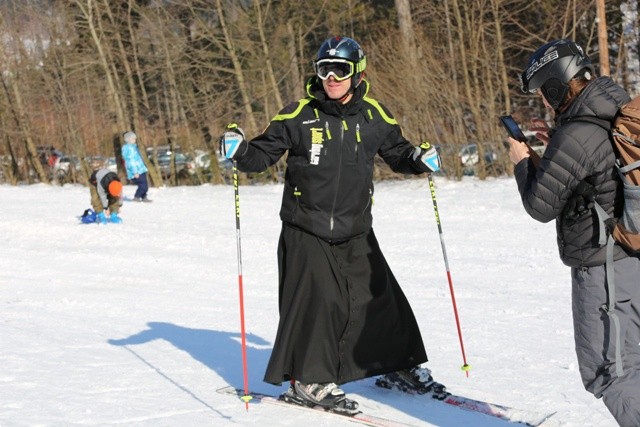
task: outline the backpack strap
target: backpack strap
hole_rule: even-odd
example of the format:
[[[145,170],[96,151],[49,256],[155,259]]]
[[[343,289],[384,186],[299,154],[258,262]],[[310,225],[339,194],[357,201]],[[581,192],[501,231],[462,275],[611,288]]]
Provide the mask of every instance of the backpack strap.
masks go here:
[[[616,346],[615,347],[615,357],[616,375],[620,378],[623,374],[623,367],[621,353],[621,334],[620,321],[615,309],[616,296],[615,293],[615,275],[613,255],[614,247],[614,240],[613,236],[606,226],[607,221],[612,219],[601,206],[601,205],[594,201],[594,208],[597,214],[599,225],[599,241],[600,247],[606,243],[605,277],[607,289],[607,302],[600,308],[606,313],[613,325]]]
[[[607,242],[610,233],[606,226],[607,221],[611,218],[608,214],[602,207],[601,205],[594,200],[594,208],[598,218],[599,228],[599,237],[598,244],[603,247]]]
[[[640,160],[639,160],[625,166],[623,166],[620,164],[618,164],[618,171],[624,174],[630,171],[635,169],[640,168]]]
[[[615,278],[613,260],[613,255],[614,241],[613,236],[610,235],[608,239],[606,252],[607,260],[605,266],[605,272],[608,292],[607,301],[601,308],[607,314],[614,326],[615,344],[616,342],[615,355],[616,376],[620,377],[624,374],[621,353],[621,330],[619,317],[615,312],[615,303],[616,299],[615,288]]]

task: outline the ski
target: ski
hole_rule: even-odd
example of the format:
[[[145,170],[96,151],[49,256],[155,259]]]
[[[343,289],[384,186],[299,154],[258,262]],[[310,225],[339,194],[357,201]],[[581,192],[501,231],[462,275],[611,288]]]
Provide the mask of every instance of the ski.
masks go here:
[[[499,418],[503,420],[515,423],[520,423],[528,426],[535,427],[540,426],[550,418],[555,413],[541,413],[533,411],[527,411],[513,408],[502,405],[476,400],[470,398],[454,395],[450,395],[441,401],[447,404],[471,411]]]
[[[348,414],[330,411],[323,407],[319,406],[309,407],[286,402],[277,397],[260,393],[251,393],[252,401],[258,401],[262,403],[306,411],[313,411],[341,418],[351,422],[367,426],[378,427],[413,427],[412,425],[392,420],[371,415],[361,412],[354,414]],[[240,398],[244,395],[244,391],[230,386],[217,389],[218,393],[236,396]]]
[[[472,412],[498,418],[506,422],[534,427],[542,426],[556,413],[542,413],[535,411],[527,411],[513,408],[506,406],[473,399],[467,397],[451,394],[443,399],[432,398],[431,395],[425,394],[424,397],[435,402],[440,402]],[[337,416],[352,422],[368,426],[409,427],[413,425],[360,412],[354,415],[332,412],[320,406],[308,407],[286,402],[277,397],[260,393],[251,393],[253,400],[279,406],[292,408],[306,411],[311,410],[333,416]],[[243,397],[244,391],[228,386],[217,390],[219,393]]]
[[[440,402],[469,411],[494,417],[512,423],[521,424],[532,427],[536,427],[541,426],[551,418],[555,413],[542,413],[535,411],[529,411],[517,409],[502,405],[491,403],[453,394],[449,394],[442,399],[433,397],[429,394],[423,394],[424,397],[436,402]],[[404,391],[394,388],[394,390],[413,395],[419,395],[408,391]],[[388,388],[378,385],[373,385],[377,388]]]

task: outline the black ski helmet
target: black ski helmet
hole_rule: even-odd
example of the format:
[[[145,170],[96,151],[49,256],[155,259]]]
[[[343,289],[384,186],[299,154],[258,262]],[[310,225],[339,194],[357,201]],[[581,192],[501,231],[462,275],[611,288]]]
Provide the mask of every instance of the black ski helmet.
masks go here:
[[[541,47],[533,53],[520,77],[522,91],[526,93],[532,93],[539,89],[555,111],[561,106],[569,90],[568,82],[586,70],[594,74],[594,67],[580,46],[571,40],[559,39],[548,43]]]
[[[352,62],[354,66],[354,73],[351,79],[351,89],[357,87],[360,82],[362,74],[366,67],[366,57],[364,51],[356,41],[348,37],[336,36],[325,41],[318,50],[314,64],[314,69],[316,64],[319,60],[326,59],[343,59]]]

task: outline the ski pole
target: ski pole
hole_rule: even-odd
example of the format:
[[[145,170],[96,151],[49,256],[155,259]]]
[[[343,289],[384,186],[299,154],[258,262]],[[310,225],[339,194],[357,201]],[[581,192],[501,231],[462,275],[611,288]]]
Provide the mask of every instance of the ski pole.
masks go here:
[[[252,398],[252,396],[248,394],[248,375],[246,351],[246,336],[245,329],[244,306],[243,290],[242,267],[241,239],[240,224],[240,205],[238,179],[238,173],[237,162],[233,159],[233,182],[235,197],[236,234],[237,249],[238,271],[239,298],[240,310],[241,338],[242,365],[243,371],[244,395],[240,398],[245,402],[246,409],[248,412],[249,402]]]
[[[462,335],[459,317],[455,297],[451,275],[447,256],[442,227],[436,199],[435,188],[434,182],[431,174],[427,174],[434,211],[439,234],[440,241],[444,259],[446,271],[453,307],[457,329],[462,355],[464,365],[460,368],[465,372],[468,378],[471,366],[467,364]]]

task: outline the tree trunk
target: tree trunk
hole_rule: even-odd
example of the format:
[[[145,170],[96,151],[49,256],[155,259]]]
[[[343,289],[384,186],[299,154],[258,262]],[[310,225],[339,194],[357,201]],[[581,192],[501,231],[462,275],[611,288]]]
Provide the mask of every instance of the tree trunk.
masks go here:
[[[11,144],[10,139],[5,132],[3,140],[5,148],[6,161],[3,161],[1,166],[5,177],[4,180],[12,185],[16,185],[18,182],[18,178],[19,172],[17,160],[14,150]],[[5,126],[4,117],[0,115],[0,126],[2,126],[2,130],[8,128]]]
[[[40,181],[44,183],[50,183],[47,172],[40,161],[37,150],[36,145],[33,140],[29,124],[26,115],[23,104],[21,91],[17,86],[19,74],[14,72],[13,75],[5,77],[0,76],[5,94],[9,103],[12,114],[17,128],[20,132],[21,137],[24,139],[28,162],[34,169]],[[28,177],[28,171],[27,169],[27,179]]]
[[[286,26],[287,30],[288,40],[287,44],[290,61],[289,65],[292,78],[290,79],[293,83],[292,92],[294,99],[302,99],[304,82],[300,70],[300,64],[298,58],[296,46],[297,37],[294,31],[291,21],[288,21]]]
[[[264,59],[269,84],[275,100],[278,111],[283,108],[283,103],[273,69],[273,66],[269,49],[269,45],[264,32],[264,25],[261,6],[259,1],[255,1],[254,4],[257,14],[257,23]],[[268,8],[270,5],[271,1],[266,2]]]
[[[509,113],[511,112],[511,103],[509,85],[509,80],[504,55],[505,47],[503,39],[502,26],[502,21],[500,11],[501,0],[491,0],[492,12],[493,15],[496,41],[495,48],[498,58],[497,62],[500,79],[501,96],[504,101],[504,112]]]
[[[102,45],[103,36],[97,27],[95,20],[99,21],[100,17],[94,17],[95,7],[94,0],[87,0],[85,5],[81,0],[75,0],[76,4],[82,12],[87,23],[91,38],[94,43],[100,64],[103,70],[104,76],[107,82],[108,97],[111,101],[116,117],[119,128],[124,129],[128,128],[128,123],[120,95],[112,74],[109,60],[105,51]]]
[[[598,39],[599,51],[600,71],[600,75],[606,76],[610,75],[609,54],[607,32],[607,25],[604,0],[596,0],[598,27]]]
[[[244,75],[244,71],[239,57],[234,44],[234,39],[231,35],[225,19],[221,0],[216,0],[216,10],[220,21],[220,25],[224,36],[224,43],[230,59],[233,65],[234,73],[241,96],[248,126],[249,134],[257,132],[258,127],[253,113],[252,102]]]
[[[403,55],[409,62],[412,70],[417,68],[417,61],[415,37],[412,20],[410,4],[409,0],[394,0],[398,18],[398,24],[402,37],[402,41],[400,44],[403,50]]]
[[[114,2],[107,0],[103,0],[103,9],[110,22],[111,26],[116,30],[112,32],[115,40],[120,61],[123,67],[128,88],[132,117],[128,118],[133,124],[140,124],[139,105],[140,105],[136,90],[137,86],[134,79],[134,74],[128,58],[129,54],[124,44],[121,32],[118,30],[118,26],[114,18],[110,4]],[[122,129],[126,129],[130,127],[125,125]]]

